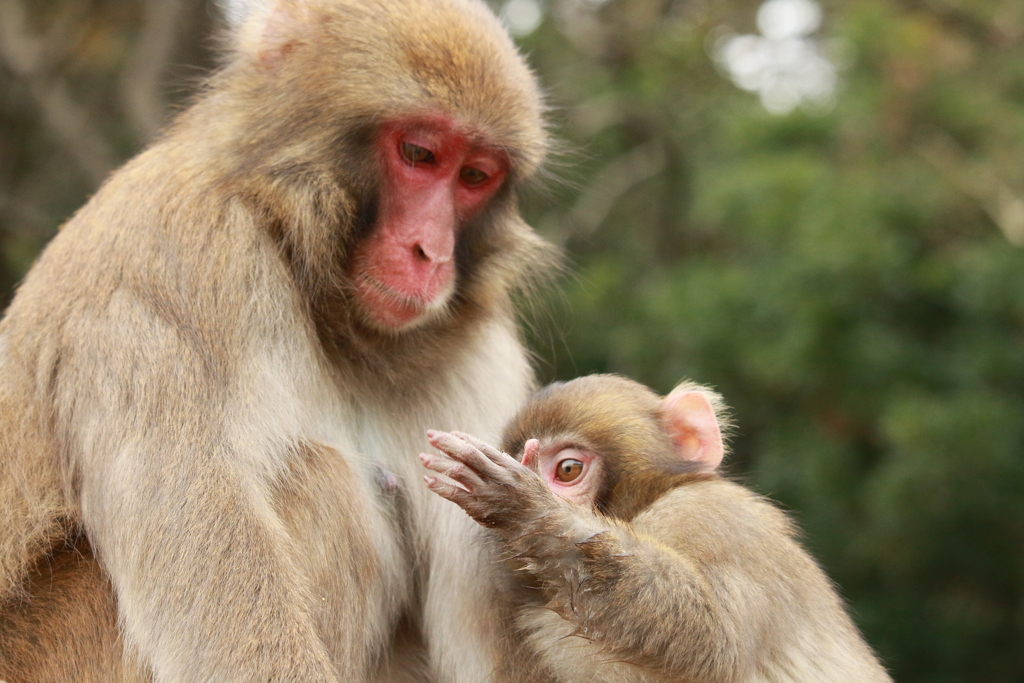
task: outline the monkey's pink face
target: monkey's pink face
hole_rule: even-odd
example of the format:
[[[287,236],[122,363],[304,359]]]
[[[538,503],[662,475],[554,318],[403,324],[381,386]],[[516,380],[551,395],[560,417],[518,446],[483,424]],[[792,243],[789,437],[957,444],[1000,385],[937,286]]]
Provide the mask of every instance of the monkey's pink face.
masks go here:
[[[443,116],[394,121],[383,126],[378,141],[378,154],[382,168],[381,194],[377,223],[373,232],[357,246],[353,255],[351,275],[362,308],[371,324],[388,331],[399,331],[415,327],[444,309],[455,289],[455,247],[462,227],[485,207],[501,185],[507,170],[507,159],[498,151],[475,143]]]
[[[556,440],[542,445],[532,446],[529,441],[524,451],[523,464],[535,469],[556,496],[581,505],[594,506],[604,476],[602,459],[598,454]]]

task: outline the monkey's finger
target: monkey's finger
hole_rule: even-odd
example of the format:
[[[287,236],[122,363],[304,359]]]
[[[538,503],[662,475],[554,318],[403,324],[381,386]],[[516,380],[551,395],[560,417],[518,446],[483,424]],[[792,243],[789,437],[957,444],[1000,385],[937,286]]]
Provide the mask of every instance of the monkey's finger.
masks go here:
[[[536,463],[530,464],[530,458],[535,461],[539,456],[539,442],[536,438],[528,440],[524,447],[524,458],[522,462],[471,435],[456,431],[452,434],[475,446],[493,462],[498,474],[493,475],[496,480],[514,486],[534,486],[541,484],[545,492],[549,489],[543,484],[536,470]]]
[[[430,430],[428,434],[428,439],[432,445],[445,453],[453,459],[458,461],[480,474],[492,476],[499,474],[499,468],[477,448],[470,443],[450,433]]]
[[[471,435],[456,430],[451,433],[458,438],[462,439],[476,448],[486,456],[490,460],[499,466],[510,467],[519,463],[514,458],[503,452],[491,445]]]
[[[469,467],[460,462],[453,460],[442,454],[437,455],[424,453],[419,454],[421,462],[426,468],[444,475],[470,491],[478,490],[483,485],[483,481],[476,472]]]
[[[471,504],[472,496],[468,491],[437,478],[428,475],[424,475],[424,480],[429,489],[444,498],[456,504],[465,509]]]
[[[526,468],[536,471],[536,468],[539,457],[539,440],[535,439],[528,439],[524,445],[523,456],[521,463]]]

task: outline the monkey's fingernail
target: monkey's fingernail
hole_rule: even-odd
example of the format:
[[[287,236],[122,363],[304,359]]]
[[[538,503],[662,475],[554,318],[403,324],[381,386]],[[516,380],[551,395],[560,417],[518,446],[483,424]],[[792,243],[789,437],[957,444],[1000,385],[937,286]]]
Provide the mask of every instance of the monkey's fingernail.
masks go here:
[[[431,456],[425,453],[420,453],[419,456],[420,459],[423,464],[428,464],[431,458]]]
[[[430,476],[424,475],[423,479],[428,486],[432,486],[437,482],[436,478]]]
[[[434,439],[438,432],[437,431],[432,429],[428,429],[426,433],[428,438],[429,439]]]

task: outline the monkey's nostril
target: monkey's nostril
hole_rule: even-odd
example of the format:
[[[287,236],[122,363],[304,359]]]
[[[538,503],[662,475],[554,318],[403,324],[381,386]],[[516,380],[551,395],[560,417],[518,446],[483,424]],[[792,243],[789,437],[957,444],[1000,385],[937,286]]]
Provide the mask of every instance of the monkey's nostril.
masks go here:
[[[419,260],[425,261],[429,261],[430,257],[426,254],[421,245],[418,244],[414,246],[413,251],[414,256]]]

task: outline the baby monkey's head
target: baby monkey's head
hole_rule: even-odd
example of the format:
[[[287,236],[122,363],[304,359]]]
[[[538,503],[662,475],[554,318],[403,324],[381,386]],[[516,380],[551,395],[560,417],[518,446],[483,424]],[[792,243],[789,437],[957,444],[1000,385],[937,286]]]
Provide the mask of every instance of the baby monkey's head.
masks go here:
[[[526,465],[536,470],[557,496],[581,505],[592,506],[609,516],[629,520],[663,494],[684,482],[713,476],[725,454],[722,429],[728,422],[720,395],[691,381],[680,384],[664,399],[639,383],[614,375],[592,375],[565,382],[554,383],[538,391],[505,428],[501,449],[520,458]]]

